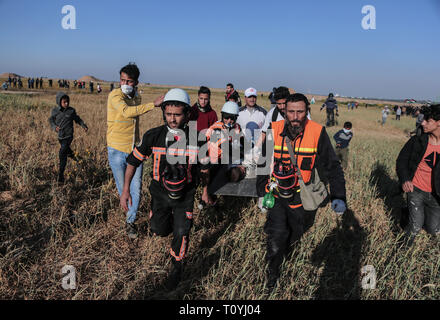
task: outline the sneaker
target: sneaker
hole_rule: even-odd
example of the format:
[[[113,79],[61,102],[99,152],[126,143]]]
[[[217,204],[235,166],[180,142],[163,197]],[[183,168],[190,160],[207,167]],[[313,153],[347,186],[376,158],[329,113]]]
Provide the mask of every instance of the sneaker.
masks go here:
[[[168,290],[173,290],[177,287],[181,280],[183,271],[183,266],[181,262],[173,262],[173,266],[170,272],[166,281],[165,286]]]
[[[130,239],[136,239],[138,236],[136,225],[133,223],[126,223],[126,230],[127,234]]]

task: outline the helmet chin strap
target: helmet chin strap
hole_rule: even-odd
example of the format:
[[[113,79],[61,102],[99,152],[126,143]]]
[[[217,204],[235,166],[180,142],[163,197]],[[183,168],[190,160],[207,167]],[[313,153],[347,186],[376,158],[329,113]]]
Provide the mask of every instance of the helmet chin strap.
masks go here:
[[[168,126],[168,123],[167,126],[168,131],[175,135],[177,135],[179,133],[178,129],[173,129]]]

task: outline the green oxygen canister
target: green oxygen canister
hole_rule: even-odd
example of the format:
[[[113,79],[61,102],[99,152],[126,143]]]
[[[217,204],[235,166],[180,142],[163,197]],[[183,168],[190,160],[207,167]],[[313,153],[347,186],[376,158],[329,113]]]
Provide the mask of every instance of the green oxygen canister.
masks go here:
[[[275,198],[272,193],[272,190],[270,190],[270,192],[265,194],[265,196],[263,198],[262,206],[267,209],[270,209],[274,207],[275,202]]]

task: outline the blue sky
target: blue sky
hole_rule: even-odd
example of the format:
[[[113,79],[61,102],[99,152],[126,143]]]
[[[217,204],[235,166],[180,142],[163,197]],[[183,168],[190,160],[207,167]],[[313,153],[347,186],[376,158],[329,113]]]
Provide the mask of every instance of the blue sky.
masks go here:
[[[300,92],[325,94],[333,92],[348,96],[390,98],[440,99],[440,0],[402,1],[393,0],[273,1],[224,0],[186,1],[87,1],[83,0],[29,1],[12,1],[0,0],[0,72],[13,72],[27,76],[42,76],[74,79],[89,74],[105,80],[118,80],[120,66],[135,60],[141,71],[140,81],[163,84],[200,85],[222,88],[230,81],[240,90],[252,86],[260,90],[270,90],[273,86],[286,85]],[[64,30],[60,24],[64,16],[61,12],[63,5],[73,5],[76,10],[76,30]],[[374,5],[376,12],[376,30],[364,30],[360,24],[365,15],[360,11],[364,5]]]

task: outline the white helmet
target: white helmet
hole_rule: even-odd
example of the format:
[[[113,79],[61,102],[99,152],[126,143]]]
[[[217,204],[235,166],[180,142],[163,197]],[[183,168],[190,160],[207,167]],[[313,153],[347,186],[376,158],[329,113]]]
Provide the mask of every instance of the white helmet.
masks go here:
[[[227,101],[223,106],[221,112],[237,115],[239,114],[239,107],[237,103],[231,101]]]
[[[190,107],[190,98],[186,91],[182,89],[178,88],[174,88],[172,89],[171,89],[166,93],[164,97],[163,104],[170,101],[174,101],[181,102],[185,104],[189,107]]]

